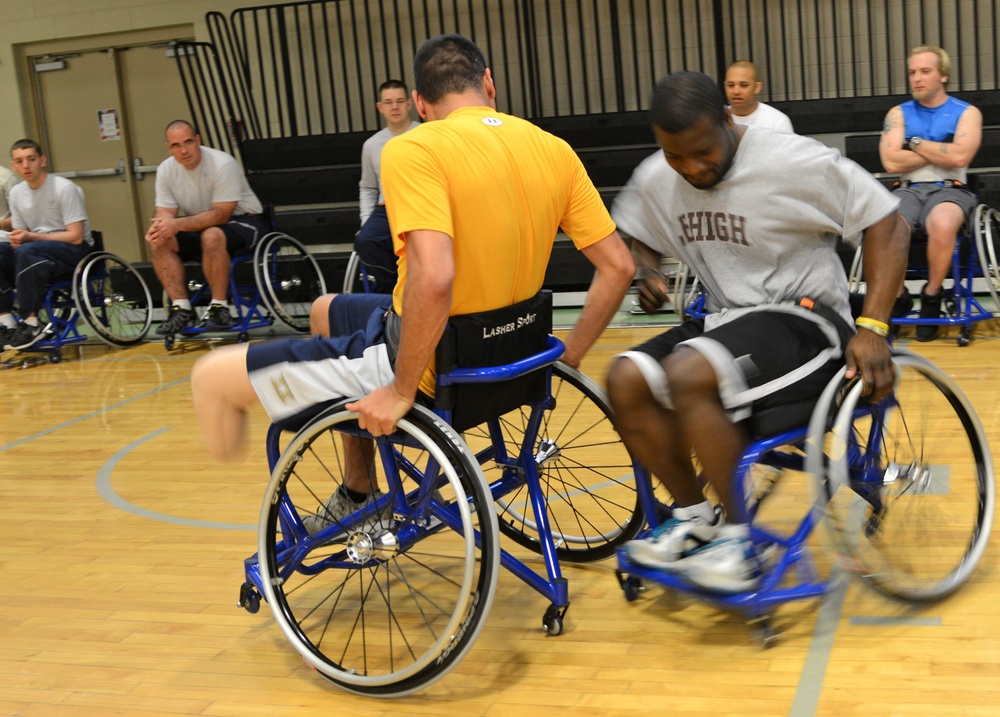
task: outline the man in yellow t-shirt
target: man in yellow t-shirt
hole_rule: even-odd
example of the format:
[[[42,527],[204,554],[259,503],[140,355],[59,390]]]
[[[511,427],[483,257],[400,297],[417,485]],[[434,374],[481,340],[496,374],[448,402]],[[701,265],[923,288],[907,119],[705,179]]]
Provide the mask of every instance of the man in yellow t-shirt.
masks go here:
[[[418,389],[433,393],[432,375],[427,371],[449,316],[503,307],[533,296],[540,289],[555,237],[561,227],[597,269],[580,317],[567,338],[563,361],[575,367],[620,306],[635,272],[632,258],[579,159],[565,142],[518,118],[496,112],[494,82],[479,47],[462,36],[443,35],[428,40],[416,54],[414,102],[425,123],[389,141],[383,150],[382,180],[400,273],[393,297],[358,294],[321,296],[314,304],[311,317],[314,339],[234,346],[208,355],[196,364],[191,381],[196,408],[211,451],[219,458],[232,457],[242,442],[246,411],[259,400],[274,421],[288,420],[322,402],[345,396],[366,395],[347,408],[359,412],[359,425],[375,435],[391,432],[414,403]],[[330,523],[357,506],[336,507],[346,500],[358,503],[377,491],[363,470],[351,475],[349,459],[345,485],[329,500]],[[393,365],[385,342],[384,319],[390,308],[401,317],[398,351]],[[345,452],[357,451],[356,440],[345,440]]]

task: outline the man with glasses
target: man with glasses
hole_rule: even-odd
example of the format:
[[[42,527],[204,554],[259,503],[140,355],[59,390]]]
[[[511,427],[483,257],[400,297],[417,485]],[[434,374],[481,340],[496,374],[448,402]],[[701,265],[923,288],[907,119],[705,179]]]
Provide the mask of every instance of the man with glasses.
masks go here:
[[[202,146],[200,135],[191,124],[183,120],[175,120],[166,127],[166,143],[171,156],[162,162],[157,169],[155,189],[155,213],[145,237],[149,244],[155,272],[171,301],[168,318],[156,331],[162,335],[172,335],[197,324],[197,317],[191,305],[185,282],[184,261],[201,260],[204,273],[211,290],[211,303],[203,321],[205,329],[211,331],[225,330],[233,325],[227,298],[231,257],[248,252],[257,238],[267,232],[267,225],[262,216],[263,205],[253,192],[236,160],[225,152]]]
[[[372,290],[376,293],[391,293],[397,279],[396,260],[380,182],[382,149],[389,140],[419,125],[410,115],[412,104],[406,85],[401,80],[390,79],[379,86],[379,100],[376,104],[377,111],[385,118],[387,126],[365,141],[362,151],[362,173],[360,183],[360,213],[361,227],[355,238],[354,248],[369,273],[374,279]]]

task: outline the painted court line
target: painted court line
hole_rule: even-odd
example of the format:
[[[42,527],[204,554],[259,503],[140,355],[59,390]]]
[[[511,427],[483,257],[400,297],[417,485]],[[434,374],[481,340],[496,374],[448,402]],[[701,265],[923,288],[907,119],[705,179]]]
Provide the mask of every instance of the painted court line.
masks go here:
[[[53,433],[62,429],[97,416],[151,395],[161,391],[189,381],[189,377],[185,377],[138,395],[84,415],[29,436],[24,437],[6,445],[0,446],[0,452],[22,445],[36,439]]]
[[[99,470],[96,481],[96,487],[100,496],[111,505],[125,512],[149,519],[183,526],[227,530],[257,530],[257,524],[243,524],[196,520],[157,512],[139,506],[125,499],[116,492],[112,484],[112,475],[115,468],[128,454],[143,444],[171,429],[162,428],[143,437],[124,447],[111,457]]]

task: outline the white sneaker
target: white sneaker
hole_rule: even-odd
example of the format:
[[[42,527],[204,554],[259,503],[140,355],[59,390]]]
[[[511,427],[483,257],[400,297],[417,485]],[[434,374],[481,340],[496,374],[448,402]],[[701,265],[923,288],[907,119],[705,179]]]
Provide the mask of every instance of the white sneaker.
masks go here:
[[[713,541],[718,533],[723,523],[721,512],[716,511],[715,522],[711,524],[699,516],[684,520],[672,517],[657,527],[648,538],[626,542],[625,549],[632,561],[644,566],[669,569],[672,564]]]
[[[693,584],[710,591],[722,593],[738,593],[753,590],[759,584],[761,576],[761,563],[755,553],[747,525],[724,525],[719,530],[715,539],[703,546],[692,551],[686,556],[663,568],[667,571],[682,575]]]

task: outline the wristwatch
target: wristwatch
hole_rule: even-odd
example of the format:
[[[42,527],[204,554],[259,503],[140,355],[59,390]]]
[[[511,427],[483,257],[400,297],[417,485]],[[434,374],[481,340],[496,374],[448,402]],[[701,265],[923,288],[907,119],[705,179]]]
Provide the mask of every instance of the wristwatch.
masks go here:
[[[921,137],[917,136],[909,138],[908,143],[908,149],[913,150],[923,141]]]

